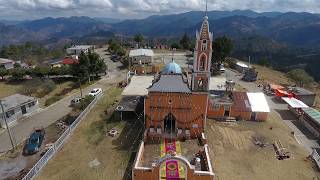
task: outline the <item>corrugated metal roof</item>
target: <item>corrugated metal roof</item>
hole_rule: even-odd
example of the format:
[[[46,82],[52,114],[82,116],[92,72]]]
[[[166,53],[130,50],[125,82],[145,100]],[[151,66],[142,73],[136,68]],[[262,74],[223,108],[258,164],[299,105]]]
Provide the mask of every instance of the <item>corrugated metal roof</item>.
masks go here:
[[[160,79],[154,83],[153,84],[148,90],[150,91],[148,92],[169,92],[174,93],[172,92],[183,93],[191,93],[191,91],[188,86],[186,82],[184,82],[182,75],[168,75],[162,74],[164,75],[160,75]]]
[[[2,102],[2,105],[3,103],[4,109],[5,111],[11,108],[16,107],[22,104],[36,100],[36,98],[35,97],[27,96],[19,94],[15,94],[10,96],[9,96],[2,99],[1,98]],[[3,111],[1,110],[0,110],[1,112]]]
[[[236,64],[241,67],[245,68],[249,68],[249,66],[241,62],[237,62]]]
[[[310,107],[308,106],[301,101],[295,98],[283,97],[282,98],[283,100],[293,108],[305,108]]]
[[[270,112],[270,109],[264,94],[262,93],[247,93],[248,98],[251,108],[252,112]]]
[[[150,49],[133,49],[135,50],[130,50],[129,55],[129,57],[142,56],[154,56],[154,54],[152,50]]]
[[[302,108],[302,109],[313,121],[319,125],[320,125],[320,112],[317,110],[310,107],[308,108]]]

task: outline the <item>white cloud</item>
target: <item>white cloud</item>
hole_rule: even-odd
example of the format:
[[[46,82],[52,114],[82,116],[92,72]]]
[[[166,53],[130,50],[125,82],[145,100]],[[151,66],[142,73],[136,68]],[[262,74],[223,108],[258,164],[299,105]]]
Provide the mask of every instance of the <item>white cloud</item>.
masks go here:
[[[205,0],[0,0],[0,9],[6,9],[6,11],[0,11],[0,17],[4,18],[9,17],[22,17],[29,18],[27,17],[39,18],[45,16],[68,16],[77,15],[100,16],[105,16],[119,18],[132,18],[143,17],[154,14],[161,14],[178,13],[192,10],[196,10],[200,11],[205,9]],[[222,10],[249,9],[257,11],[293,11],[320,12],[320,0],[208,0],[208,10]]]

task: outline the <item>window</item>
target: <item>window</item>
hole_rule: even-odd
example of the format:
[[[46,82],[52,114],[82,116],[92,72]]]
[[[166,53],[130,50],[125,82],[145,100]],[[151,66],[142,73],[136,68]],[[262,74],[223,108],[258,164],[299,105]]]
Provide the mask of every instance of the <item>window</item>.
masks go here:
[[[31,107],[35,105],[35,104],[34,100],[32,103],[31,101],[28,105],[28,107]]]
[[[199,69],[200,71],[204,71],[205,69],[206,63],[206,59],[204,55],[203,55],[200,60],[200,64]]]
[[[206,51],[207,49],[207,41],[205,40],[203,40],[202,45],[202,51]]]
[[[212,109],[216,111],[220,110],[220,105],[218,104],[213,104],[212,107]]]
[[[204,87],[203,80],[201,77],[198,81],[198,86],[199,90],[203,90],[203,85]]]
[[[9,118],[16,113],[14,111],[13,109],[11,110],[6,112],[6,117]]]

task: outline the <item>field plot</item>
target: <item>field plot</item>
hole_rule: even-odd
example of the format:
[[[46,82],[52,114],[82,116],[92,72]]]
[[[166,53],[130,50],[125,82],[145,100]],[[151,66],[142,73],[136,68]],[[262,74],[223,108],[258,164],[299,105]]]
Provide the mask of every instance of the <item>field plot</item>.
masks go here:
[[[270,115],[268,122],[253,122],[243,121],[235,123],[228,123],[217,122],[213,120],[208,120],[206,133],[210,150],[210,154],[214,170],[219,180],[240,180],[257,179],[261,180],[278,179],[284,179],[297,180],[318,178],[319,174],[316,171],[312,162],[307,159],[308,154],[301,145],[299,145],[291,134],[289,128],[281,121],[277,115],[273,111]],[[276,160],[275,153],[272,143],[277,140],[281,140],[282,143],[291,154],[291,158],[284,160]],[[266,147],[261,147],[254,144],[254,139],[259,139]]]
[[[132,151],[140,142],[139,136],[140,128],[142,125],[140,121],[130,122],[120,121],[112,115],[121,93],[121,89],[116,88],[112,88],[106,92],[102,98],[87,116],[81,123],[74,133],[66,143],[61,150],[47,165],[36,179],[43,179],[47,180],[64,179],[74,180],[85,179],[111,179],[130,179],[131,171],[131,163],[133,162],[135,155]],[[115,129],[120,133],[114,137],[106,136],[108,130]]]

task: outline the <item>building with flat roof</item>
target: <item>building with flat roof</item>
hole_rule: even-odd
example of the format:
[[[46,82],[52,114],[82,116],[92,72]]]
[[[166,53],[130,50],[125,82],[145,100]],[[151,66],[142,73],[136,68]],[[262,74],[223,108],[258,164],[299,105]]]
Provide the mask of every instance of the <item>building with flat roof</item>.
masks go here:
[[[33,112],[38,109],[38,102],[37,98],[29,96],[27,96],[19,94],[15,94],[1,99],[4,110],[4,113],[0,107],[0,111],[1,116],[0,120],[0,123],[1,127],[5,127],[5,123],[3,115],[5,115],[7,122],[9,125],[13,123],[17,120],[24,116]]]
[[[66,51],[68,55],[80,55],[82,52],[87,53],[90,51],[94,52],[92,51],[94,51],[94,46],[92,45],[75,45],[73,46],[69,48],[68,47]]]
[[[130,50],[129,54],[129,58],[130,62],[132,65],[139,64],[149,64],[153,62],[154,53],[153,50],[149,49],[133,49],[135,50]]]

